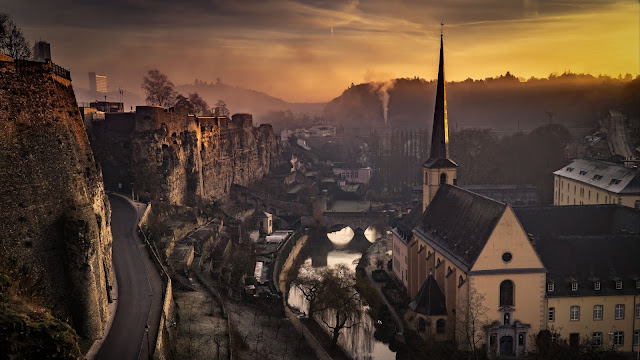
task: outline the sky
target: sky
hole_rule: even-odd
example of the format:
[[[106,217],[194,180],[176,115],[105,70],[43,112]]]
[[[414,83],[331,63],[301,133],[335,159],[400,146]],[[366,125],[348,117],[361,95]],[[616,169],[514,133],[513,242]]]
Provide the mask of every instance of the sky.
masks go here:
[[[257,90],[293,102],[323,102],[339,96],[350,84],[404,77],[436,78],[441,21],[445,22],[444,31],[446,77],[448,81],[485,78],[510,72],[521,77],[545,77],[552,73],[570,72],[614,75],[630,73],[635,76],[640,72],[640,2],[636,0],[295,0],[83,0],[0,0],[0,11],[9,13],[32,41],[41,40],[50,41],[53,61],[71,70],[75,87],[88,87],[88,71],[108,75],[110,88],[141,92],[140,83],[147,70],[156,68],[167,74],[175,85],[191,83],[196,79],[212,82],[218,77],[225,83]]]

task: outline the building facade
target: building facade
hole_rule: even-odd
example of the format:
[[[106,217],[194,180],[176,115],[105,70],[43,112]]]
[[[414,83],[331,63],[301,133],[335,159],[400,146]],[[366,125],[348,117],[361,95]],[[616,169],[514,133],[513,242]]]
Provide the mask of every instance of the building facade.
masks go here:
[[[577,159],[561,169],[554,172],[554,205],[582,205],[605,204],[617,204],[634,208],[640,209],[640,170],[598,160]]]

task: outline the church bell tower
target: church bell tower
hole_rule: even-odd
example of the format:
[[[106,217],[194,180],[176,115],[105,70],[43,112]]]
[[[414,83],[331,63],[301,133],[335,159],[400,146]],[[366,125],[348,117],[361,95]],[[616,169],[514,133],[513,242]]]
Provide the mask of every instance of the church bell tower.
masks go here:
[[[444,75],[443,37],[441,33],[441,39],[438,80],[432,134],[431,146],[429,158],[423,165],[423,213],[435,195],[441,184],[445,183],[455,185],[457,184],[457,164],[449,158],[449,144],[445,80]]]

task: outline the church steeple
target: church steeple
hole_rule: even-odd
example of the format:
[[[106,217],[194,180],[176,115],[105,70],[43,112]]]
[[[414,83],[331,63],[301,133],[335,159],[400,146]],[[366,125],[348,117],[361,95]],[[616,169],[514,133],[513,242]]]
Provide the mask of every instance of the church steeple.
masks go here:
[[[439,68],[432,134],[432,138],[429,159],[423,164],[424,170],[423,197],[423,212],[435,195],[441,183],[457,184],[457,164],[449,158],[449,144],[446,93],[446,86],[444,74],[443,36],[441,32]]]

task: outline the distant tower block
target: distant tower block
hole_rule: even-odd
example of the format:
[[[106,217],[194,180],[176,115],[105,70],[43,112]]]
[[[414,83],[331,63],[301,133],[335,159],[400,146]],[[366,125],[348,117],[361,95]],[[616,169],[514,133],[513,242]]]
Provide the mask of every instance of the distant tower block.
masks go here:
[[[48,42],[42,41],[38,41],[34,46],[34,57],[35,61],[44,62],[51,60],[51,54],[50,45]]]
[[[94,93],[97,92],[104,93],[108,92],[107,76],[103,75],[99,75],[94,72],[89,72],[89,85],[90,91]]]

